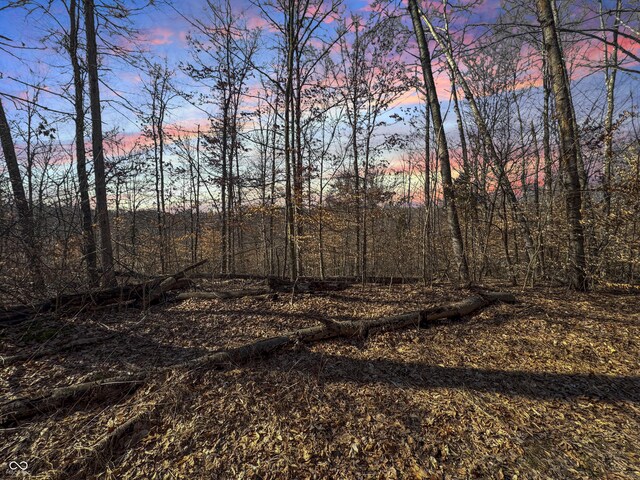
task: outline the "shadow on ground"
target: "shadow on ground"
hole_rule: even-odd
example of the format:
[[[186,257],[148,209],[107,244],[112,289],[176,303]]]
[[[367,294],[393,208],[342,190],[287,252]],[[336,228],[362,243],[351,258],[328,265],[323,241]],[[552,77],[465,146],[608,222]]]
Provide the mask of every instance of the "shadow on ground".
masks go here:
[[[569,401],[578,398],[587,398],[611,403],[621,401],[640,403],[640,376],[627,376],[623,377],[602,375],[499,370],[465,367],[449,367],[412,362],[381,359],[368,360],[323,354],[307,351],[294,363],[295,369],[304,372],[317,371],[317,365],[323,365],[318,377],[321,382],[336,382],[345,381],[361,384],[388,383],[401,388],[424,389],[449,388],[454,389],[465,389],[514,396],[524,396],[532,399]],[[271,367],[278,369],[278,363],[287,364],[287,370],[291,370],[291,362],[278,362],[277,358],[267,364]]]

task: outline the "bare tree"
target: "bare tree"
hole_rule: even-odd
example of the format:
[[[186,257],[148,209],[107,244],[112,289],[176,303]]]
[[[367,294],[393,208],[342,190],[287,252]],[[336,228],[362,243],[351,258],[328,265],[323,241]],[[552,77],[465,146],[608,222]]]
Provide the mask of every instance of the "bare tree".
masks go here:
[[[274,2],[255,2],[265,18],[277,33],[279,44],[277,48],[282,54],[284,69],[280,72],[282,78],[276,78],[258,65],[253,66],[282,91],[284,107],[284,123],[283,127],[285,167],[285,212],[286,236],[288,247],[290,277],[297,278],[302,272],[303,263],[300,249],[301,221],[303,198],[302,96],[316,67],[329,53],[338,38],[326,42],[318,49],[312,47],[312,41],[323,41],[322,31],[326,21],[339,12],[342,0],[278,0]]]
[[[84,140],[85,132],[84,83],[79,57],[79,37],[80,5],[74,0],[70,0],[67,10],[69,17],[69,30],[67,46],[67,50],[72,64],[74,92],[76,164],[79,188],[83,239],[83,255],[86,262],[89,279],[92,284],[98,281],[97,269],[96,246],[89,192],[89,184],[86,163],[86,153]]]
[[[350,28],[344,27],[346,31],[353,30],[353,40],[349,43],[345,35],[340,39],[341,59],[338,65],[341,71],[343,80],[342,102],[345,106],[346,117],[351,131],[351,154],[353,162],[353,169],[356,223],[356,247],[358,259],[355,270],[356,276],[361,275],[363,280],[368,276],[368,207],[369,197],[367,193],[371,182],[370,173],[375,149],[374,135],[381,126],[380,118],[395,100],[407,91],[409,83],[405,64],[395,52],[405,50],[408,39],[406,30],[395,16],[383,18],[379,18],[379,14],[372,14],[363,26],[360,16],[352,16]]]
[[[166,273],[168,260],[168,239],[166,211],[165,164],[164,156],[166,139],[165,124],[171,101],[177,96],[170,83],[173,73],[166,65],[155,63],[148,66],[148,80],[144,86],[145,93],[150,97],[147,107],[150,112],[142,118],[146,125],[145,133],[152,141],[155,185],[159,259],[162,273]]]
[[[212,90],[211,94],[205,97],[205,103],[214,103],[218,110],[215,114],[210,114],[213,135],[209,144],[218,151],[220,167],[220,199],[221,273],[229,273],[235,269],[234,236],[231,220],[232,213],[240,198],[240,187],[238,175],[238,159],[240,148],[241,113],[240,108],[247,89],[247,82],[255,53],[258,46],[258,32],[249,30],[241,16],[236,12],[229,0],[217,1],[207,1],[207,21],[195,20],[191,22],[196,30],[189,38],[193,62],[183,63],[183,70],[191,77]]]
[[[428,17],[423,14],[421,15],[428,27],[431,34],[443,50],[448,66],[465,94],[465,98],[469,105],[482,139],[491,159],[491,167],[495,169],[499,184],[503,189],[516,219],[521,228],[525,241],[525,245],[529,264],[535,266],[537,262],[537,255],[533,238],[528,220],[518,201],[516,194],[505,170],[504,165],[498,154],[490,131],[477,103],[474,95],[466,79],[454,58],[449,42],[443,40]],[[445,23],[447,16],[446,8],[444,11]]]
[[[578,290],[588,290],[588,283],[586,275],[586,264],[581,207],[581,187],[578,169],[578,154],[574,112],[569,91],[569,79],[564,61],[551,3],[556,0],[537,0],[536,5],[549,67],[549,71],[555,99],[561,144],[560,157],[563,169],[565,194],[565,202],[569,233],[569,263],[568,280],[571,287]]]
[[[620,22],[620,12],[622,8],[622,0],[617,0],[615,8],[613,12],[614,20],[612,36],[612,47],[610,53],[608,44],[604,44],[604,62],[607,105],[604,124],[604,148],[603,183],[605,210],[607,217],[611,211],[611,186],[613,155],[613,117],[615,102],[615,92],[618,63],[618,42]],[[600,16],[601,28],[606,36],[606,26],[603,11],[603,1],[601,0],[600,5]]]
[[[103,143],[102,120],[100,97],[97,44],[96,37],[94,0],[83,0],[84,6],[86,45],[86,61],[88,74],[90,106],[92,122],[92,151],[94,166],[96,198],[96,212],[97,220],[100,231],[101,255],[104,284],[111,285],[115,283],[115,275],[113,265],[113,252],[107,199],[105,165]]]
[[[9,173],[12,189],[19,221],[21,226],[23,243],[26,245],[26,255],[28,256],[31,268],[37,287],[42,287],[44,283],[38,259],[39,255],[37,251],[34,237],[33,224],[33,212],[29,207],[29,203],[26,197],[10,128],[1,99],[0,100],[0,139],[7,169]]]
[[[443,124],[439,101],[431,64],[431,57],[418,6],[416,0],[408,0],[408,5],[419,49],[420,58],[423,74],[423,78],[427,94],[433,127],[436,135],[437,149],[441,172],[445,200],[453,250],[458,269],[458,274],[464,283],[470,283],[470,278],[456,203],[456,196],[452,181],[451,168],[448,146]]]

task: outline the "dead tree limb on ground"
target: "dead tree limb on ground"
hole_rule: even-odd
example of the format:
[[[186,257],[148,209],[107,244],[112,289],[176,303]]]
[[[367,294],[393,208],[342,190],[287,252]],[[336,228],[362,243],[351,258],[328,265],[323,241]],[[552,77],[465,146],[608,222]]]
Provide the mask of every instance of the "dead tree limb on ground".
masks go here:
[[[37,315],[55,313],[72,314],[87,308],[105,307],[113,305],[117,306],[134,307],[147,306],[162,299],[167,291],[189,287],[192,283],[185,277],[188,272],[206,263],[209,260],[203,260],[180,271],[167,278],[163,277],[137,284],[114,287],[100,290],[70,294],[63,294],[34,305],[0,306],[0,327],[12,326],[33,318]]]
[[[283,292],[308,293],[331,291],[341,291],[346,289],[352,284],[344,281],[332,281],[308,279],[299,279],[293,282],[276,277],[269,277],[267,280],[267,284],[272,291]]]
[[[87,478],[87,473],[94,473],[95,465],[96,462],[102,463],[105,458],[110,458],[113,450],[120,441],[126,436],[131,434],[135,427],[149,417],[150,409],[139,412],[128,420],[103,436],[100,440],[86,450],[84,454],[80,455],[78,459],[62,470],[54,473],[50,478],[65,480],[76,478]]]
[[[87,338],[82,338],[69,342],[67,342],[55,348],[39,348],[38,350],[29,352],[20,352],[14,355],[5,357],[0,356],[0,367],[10,366],[15,363],[27,360],[33,360],[47,356],[53,355],[72,350],[76,350],[99,343],[107,342],[118,335],[114,332],[113,334]]]
[[[147,374],[126,375],[88,382],[54,389],[39,397],[16,399],[6,402],[0,406],[0,425],[4,426],[13,424],[20,420],[40,414],[52,412],[70,404],[86,403],[99,401],[115,394],[126,394],[131,393],[141,386],[146,380]]]
[[[323,325],[309,327],[285,333],[279,336],[268,338],[228,350],[207,355],[182,363],[171,368],[197,368],[228,364],[237,364],[244,363],[252,359],[266,356],[278,350],[300,343],[311,343],[338,337],[349,338],[347,337],[367,336],[375,332],[403,329],[411,326],[424,328],[438,320],[463,317],[471,314],[493,303],[499,302],[512,303],[517,302],[513,294],[496,292],[479,292],[460,301],[400,315],[371,320],[349,321],[339,322],[326,319],[320,320]]]
[[[468,316],[495,302],[515,303],[516,299],[512,294],[495,292],[478,292],[460,301],[399,315],[370,320],[348,321],[319,320],[323,325],[309,327],[285,333],[279,336],[263,339],[231,349],[206,355],[179,364],[143,372],[133,375],[123,376],[61,388],[37,398],[16,399],[0,406],[0,426],[42,413],[46,413],[58,409],[72,401],[101,398],[108,394],[125,391],[129,392],[138,387],[154,374],[165,374],[178,369],[197,370],[243,364],[257,358],[262,358],[288,347],[292,347],[300,343],[311,343],[338,337],[344,338],[366,336],[376,332],[396,330],[410,327],[423,328],[438,320]]]
[[[253,288],[238,290],[223,290],[203,292],[184,292],[176,296],[175,300],[181,301],[193,298],[206,299],[216,299],[220,300],[235,299],[251,296],[266,296],[272,299],[274,295],[280,292],[295,293],[313,293],[331,291],[341,291],[349,287],[350,283],[339,281],[325,281],[308,279],[304,279],[293,282],[283,279],[275,277],[269,277],[266,279],[267,287]]]
[[[197,299],[233,299],[251,296],[260,296],[273,294],[269,288],[261,288],[259,289],[252,289],[232,291],[191,292],[184,292],[177,295],[176,300],[180,301],[194,298]]]

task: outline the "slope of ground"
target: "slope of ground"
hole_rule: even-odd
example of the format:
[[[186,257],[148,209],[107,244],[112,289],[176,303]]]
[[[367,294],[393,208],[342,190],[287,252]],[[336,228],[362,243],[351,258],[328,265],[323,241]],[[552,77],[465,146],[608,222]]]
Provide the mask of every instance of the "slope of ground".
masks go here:
[[[153,380],[134,393],[66,408],[51,415],[40,415],[0,430],[0,472],[10,475],[9,462],[29,462],[26,472],[34,478],[66,478],[61,470],[86,454],[109,432],[141,412],[149,412],[123,439],[82,466],[77,478],[133,479],[138,478],[382,478],[563,478],[608,479],[640,478],[640,298],[636,295],[581,294],[539,289],[515,292],[521,304],[491,306],[470,319],[442,322],[430,328],[390,332],[355,341],[329,341],[282,352],[269,358],[221,370],[183,372]],[[441,287],[397,286],[369,286],[325,295],[299,295],[292,304],[287,295],[274,302],[263,298],[227,300],[192,300],[139,313],[129,311],[82,315],[72,319],[40,321],[0,331],[0,348],[4,357],[44,351],[45,355],[0,366],[0,404],[16,397],[36,396],[52,387],[178,363],[211,352],[316,323],[319,315],[339,320],[382,317],[462,298],[469,293]],[[79,338],[95,338],[98,342],[70,351],[63,346]]]

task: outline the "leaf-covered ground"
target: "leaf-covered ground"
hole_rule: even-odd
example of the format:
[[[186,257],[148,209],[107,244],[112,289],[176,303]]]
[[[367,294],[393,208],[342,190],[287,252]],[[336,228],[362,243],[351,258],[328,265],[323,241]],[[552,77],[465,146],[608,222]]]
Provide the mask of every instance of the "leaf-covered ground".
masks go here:
[[[220,370],[180,372],[152,380],[132,395],[124,393],[105,402],[69,406],[53,415],[41,415],[0,430],[0,475],[15,476],[8,462],[27,461],[31,478],[51,478],[90,451],[103,436],[142,411],[150,412],[122,441],[90,462],[77,478],[134,479],[316,478],[347,479],[404,478],[640,479],[640,295],[580,294],[554,289],[515,291],[520,304],[491,306],[470,319],[442,322],[430,328],[390,332],[355,341],[330,341],[297,348],[248,364]],[[357,286],[340,293],[279,299],[195,300],[153,308],[145,313],[127,311],[84,314],[74,318],[40,321],[0,331],[1,356],[41,354],[36,358],[0,364],[0,404],[17,397],[36,396],[53,387],[174,364],[211,352],[314,324],[319,314],[337,320],[381,317],[459,299],[469,293],[444,287],[400,286]],[[96,343],[70,350],[64,346],[79,338],[95,338]]]

